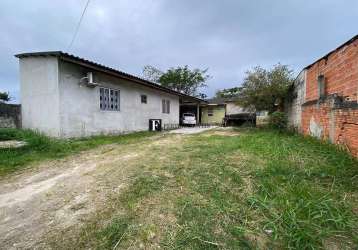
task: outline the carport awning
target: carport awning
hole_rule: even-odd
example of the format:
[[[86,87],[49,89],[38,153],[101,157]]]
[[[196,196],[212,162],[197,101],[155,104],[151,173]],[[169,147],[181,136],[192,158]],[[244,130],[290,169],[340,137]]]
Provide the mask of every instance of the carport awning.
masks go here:
[[[180,97],[180,104],[183,105],[194,105],[207,104],[207,101],[203,100],[199,98],[189,96],[187,97]]]

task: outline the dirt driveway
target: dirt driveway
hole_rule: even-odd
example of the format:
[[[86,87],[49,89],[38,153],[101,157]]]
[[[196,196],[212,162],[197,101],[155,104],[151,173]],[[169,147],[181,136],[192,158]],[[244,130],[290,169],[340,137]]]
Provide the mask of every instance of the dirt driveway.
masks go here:
[[[218,127],[214,126],[211,126],[209,127],[184,127],[170,131],[169,133],[174,134],[196,134],[204,132]]]
[[[59,160],[50,161],[35,165],[19,174],[4,178],[0,182],[0,249],[46,248],[46,236],[52,232],[83,223],[92,213],[104,206],[108,196],[116,192],[120,192],[122,188],[126,186],[131,175],[139,166],[141,159],[150,157],[152,147],[164,146],[172,141],[164,135],[142,139],[138,142],[126,145],[107,145]],[[181,137],[178,135],[169,135],[173,137]]]

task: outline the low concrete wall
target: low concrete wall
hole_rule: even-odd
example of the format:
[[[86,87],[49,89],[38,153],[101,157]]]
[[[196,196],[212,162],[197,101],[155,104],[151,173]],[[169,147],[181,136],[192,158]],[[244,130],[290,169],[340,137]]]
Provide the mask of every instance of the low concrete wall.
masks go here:
[[[0,128],[21,128],[21,106],[16,104],[10,104],[0,103]]]

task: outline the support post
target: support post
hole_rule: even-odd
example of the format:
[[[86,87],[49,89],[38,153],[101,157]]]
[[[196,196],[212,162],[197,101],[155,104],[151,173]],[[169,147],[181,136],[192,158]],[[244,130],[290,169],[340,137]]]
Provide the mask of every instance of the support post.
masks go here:
[[[200,103],[198,103],[197,106],[197,115],[196,124],[199,125],[200,123],[200,119],[199,121],[200,117]]]

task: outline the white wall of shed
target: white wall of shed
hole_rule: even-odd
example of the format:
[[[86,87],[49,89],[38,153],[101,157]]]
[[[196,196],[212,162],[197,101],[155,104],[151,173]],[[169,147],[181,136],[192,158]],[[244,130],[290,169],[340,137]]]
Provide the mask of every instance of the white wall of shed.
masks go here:
[[[240,106],[235,102],[226,102],[226,115],[231,115],[245,113],[248,112]]]

